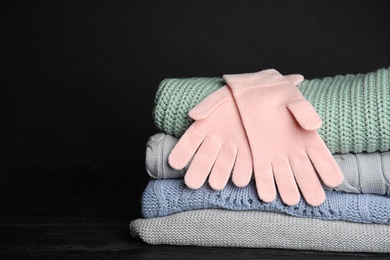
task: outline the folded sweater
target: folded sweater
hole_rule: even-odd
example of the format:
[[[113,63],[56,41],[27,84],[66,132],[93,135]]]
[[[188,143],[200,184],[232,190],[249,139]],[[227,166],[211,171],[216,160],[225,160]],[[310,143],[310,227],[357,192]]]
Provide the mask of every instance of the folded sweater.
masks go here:
[[[234,210],[254,210],[283,213],[293,216],[306,217],[331,220],[340,220],[364,223],[390,224],[390,198],[381,195],[348,193],[336,191],[326,191],[326,200],[320,206],[312,206],[307,204],[303,198],[295,205],[289,206],[283,203],[279,196],[272,202],[266,203],[259,200],[253,180],[245,187],[236,187],[230,180],[223,190],[214,190],[206,184],[198,189],[191,189],[186,186],[183,179],[167,179],[157,180],[151,179],[148,183],[142,195],[142,214],[144,218],[152,218],[165,216],[184,211],[216,208]]]
[[[131,221],[129,227],[131,235],[140,239],[149,244],[162,245],[162,244],[213,247],[271,248],[326,251],[347,252],[390,253],[390,225],[360,223],[334,220],[335,221],[289,216],[281,213],[258,211],[237,211],[218,209],[204,209],[199,210],[180,212],[169,216],[146,219],[139,218]]]
[[[319,79],[305,80],[297,86],[302,94],[313,106],[323,121],[323,125],[319,130],[319,134],[326,144],[331,153],[354,153],[384,151],[390,151],[390,67],[363,74],[354,74],[340,75]],[[188,112],[208,95],[225,84],[222,78],[193,77],[195,78],[166,78],[159,84],[155,98],[155,106],[153,110],[153,115],[156,126],[159,130],[176,137],[180,137],[193,121],[188,116]]]
[[[371,193],[385,195],[390,195],[390,152],[375,152],[371,153],[359,153],[335,154],[333,155],[344,176],[344,180],[342,184],[335,188],[331,188],[324,186],[324,189],[357,193]],[[183,178],[188,167],[188,165],[181,170],[176,170],[169,166],[168,161],[168,157],[171,151],[178,141],[176,137],[160,132],[153,135],[148,139],[146,146],[145,164],[146,170],[150,177],[156,179],[179,178]]]

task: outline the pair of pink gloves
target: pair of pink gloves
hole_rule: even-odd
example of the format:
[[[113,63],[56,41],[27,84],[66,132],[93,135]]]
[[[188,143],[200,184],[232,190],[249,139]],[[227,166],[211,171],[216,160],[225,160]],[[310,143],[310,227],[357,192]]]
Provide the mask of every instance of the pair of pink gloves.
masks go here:
[[[228,75],[223,75],[226,85],[209,95],[190,111],[189,115],[194,121],[180,139],[170,154],[168,160],[171,167],[178,170],[182,169],[192,160],[184,178],[186,185],[190,188],[196,189],[201,187],[207,179],[211,188],[218,190],[223,189],[231,176],[232,182],[240,188],[249,184],[253,173],[259,198],[265,202],[271,202],[276,198],[277,190],[283,202],[290,206],[299,202],[301,193],[308,204],[315,206],[322,204],[325,199],[325,193],[321,181],[328,187],[335,187],[342,183],[343,175],[329,150],[317,131],[322,126],[322,121],[312,105],[305,99],[297,87],[299,83],[303,81],[303,76],[298,74],[284,76],[274,69],[268,69],[259,72]]]

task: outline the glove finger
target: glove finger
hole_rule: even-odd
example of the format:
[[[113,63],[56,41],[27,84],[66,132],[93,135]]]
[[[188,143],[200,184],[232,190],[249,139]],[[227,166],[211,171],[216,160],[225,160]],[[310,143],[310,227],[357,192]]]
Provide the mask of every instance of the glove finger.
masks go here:
[[[232,182],[238,187],[244,187],[248,185],[251,180],[252,175],[253,171],[252,161],[252,157],[251,153],[249,149],[241,148],[242,149],[239,148],[237,152],[236,160],[234,166],[232,177]]]
[[[237,148],[233,145],[224,143],[222,146],[215,163],[210,174],[209,179],[209,183],[212,189],[219,190],[223,189],[226,185],[230,177],[233,167],[237,151]]]
[[[258,194],[260,199],[265,202],[269,202],[273,201],[276,197],[276,189],[273,175],[272,168],[270,164],[265,164],[258,163],[254,164],[254,173],[256,185],[257,192]]]
[[[310,147],[306,151],[310,158],[318,174],[325,185],[329,187],[335,187],[339,185],[343,182],[344,177],[336,161],[323,141],[318,134],[318,137],[310,143]]]
[[[184,168],[189,162],[204,139],[206,135],[197,130],[193,127],[190,127],[181,137],[170,153],[168,160],[169,165],[176,170],[180,170]],[[197,122],[193,123],[194,124]]]
[[[313,206],[317,206],[323,203],[325,199],[325,193],[322,186],[306,152],[301,151],[295,153],[289,160],[291,167],[297,183],[301,192],[307,203]]]
[[[220,150],[222,143],[220,139],[207,136],[206,137],[203,142],[194,156],[192,161],[184,177],[184,181],[189,188],[196,189],[200,188],[206,180],[211,170]]]
[[[275,179],[276,184],[282,201],[288,205],[294,205],[298,203],[300,199],[300,194],[292,171],[289,162],[287,158],[284,158],[272,163],[272,167]]]

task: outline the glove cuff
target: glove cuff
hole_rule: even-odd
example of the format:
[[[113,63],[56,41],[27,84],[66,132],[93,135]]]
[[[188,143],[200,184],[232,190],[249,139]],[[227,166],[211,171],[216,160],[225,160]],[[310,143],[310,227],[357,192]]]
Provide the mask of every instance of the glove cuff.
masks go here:
[[[286,78],[275,69],[268,69],[253,73],[233,74],[227,74],[223,75],[223,79],[232,90],[239,90],[244,88],[257,87],[263,87],[284,84],[292,84],[292,82]]]

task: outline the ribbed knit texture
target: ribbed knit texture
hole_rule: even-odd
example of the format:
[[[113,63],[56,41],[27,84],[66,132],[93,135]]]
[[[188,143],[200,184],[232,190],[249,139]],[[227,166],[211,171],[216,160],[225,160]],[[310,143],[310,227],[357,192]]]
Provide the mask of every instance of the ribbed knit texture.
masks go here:
[[[202,101],[207,96],[224,85],[224,82],[222,78],[169,78],[163,80],[158,87],[155,98],[155,106],[153,112],[155,123],[158,128],[177,137],[181,136],[193,121],[188,116],[189,110]]]
[[[342,184],[336,187],[332,188],[324,186],[325,189],[357,193],[372,193],[390,196],[390,152],[375,152],[371,153],[358,153],[332,154],[344,176],[344,180]],[[173,169],[168,163],[168,156],[178,141],[179,139],[170,135],[161,132],[153,135],[149,138],[146,145],[145,164],[146,170],[150,177],[156,179],[179,178],[183,178],[188,168],[188,165],[180,170]]]
[[[383,151],[390,151],[390,67],[378,69],[377,71],[364,74],[354,74],[340,75],[319,79],[305,80],[297,86],[306,99],[312,104],[323,121],[323,125],[319,130],[319,134],[326,144],[331,153],[353,153]],[[153,115],[156,126],[161,131],[179,138],[193,121],[188,116],[188,112],[208,95],[225,84],[221,78],[200,78],[172,78],[164,79],[159,85],[155,98],[155,104]]]
[[[171,179],[155,180],[151,179],[148,183],[142,196],[142,213],[144,218],[152,218],[165,216],[184,211],[216,208],[234,210],[258,210],[262,211],[284,213],[293,216],[306,217],[331,220],[340,220],[364,223],[371,223],[390,224],[390,199],[384,196],[371,194],[361,194],[347,193],[335,191],[326,191],[326,199],[324,203],[319,206],[311,206],[301,199],[298,204],[292,206],[288,206],[281,201],[280,197],[269,203],[265,203],[259,200],[256,192],[256,188],[252,180],[246,187],[240,188],[236,187],[230,180],[224,189],[219,191],[211,189],[207,184],[198,189],[191,189],[186,186],[183,179]]]
[[[216,209],[199,210],[182,212],[164,217],[145,219],[138,219],[131,221],[129,227],[131,234],[149,244],[161,245],[161,244],[211,247],[258,248],[280,248],[284,249],[350,252],[390,253],[390,225],[374,224],[366,224],[344,221],[329,221],[312,218],[295,217],[273,212],[251,211],[236,211]]]

